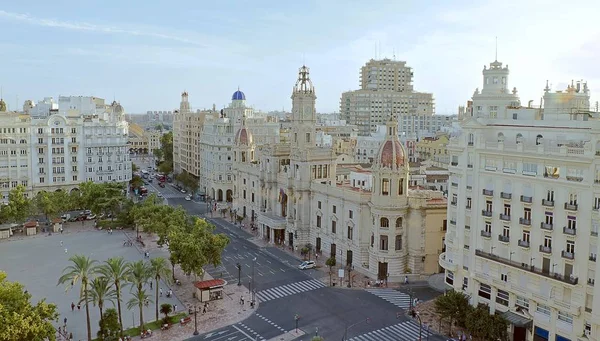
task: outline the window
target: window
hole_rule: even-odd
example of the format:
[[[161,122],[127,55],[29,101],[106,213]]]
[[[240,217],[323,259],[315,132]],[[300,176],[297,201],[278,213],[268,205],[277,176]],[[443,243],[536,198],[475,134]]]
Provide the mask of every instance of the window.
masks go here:
[[[508,281],[508,274],[506,273],[501,273],[500,276],[501,281],[506,282]]]
[[[317,219],[316,224],[319,229],[321,226],[321,216],[318,216],[317,214]]]
[[[396,235],[395,240],[395,250],[402,250],[402,235]]]
[[[388,236],[380,236],[380,250],[385,251],[389,250],[388,249]]]
[[[493,206],[492,202],[493,201],[490,200],[486,201],[486,211],[491,212],[492,212]]]
[[[567,241],[566,250],[567,252],[573,254],[575,253],[575,242],[570,240]]]
[[[511,205],[509,204],[504,204],[504,215],[509,216],[511,215]]]
[[[403,224],[403,219],[404,218],[400,217],[396,219],[396,228],[401,228]]]
[[[336,233],[336,229],[337,223],[335,220],[332,220],[331,223],[331,232],[335,234]]]
[[[382,195],[389,195],[389,189],[390,183],[389,179],[382,179]]]
[[[336,207],[334,204],[332,207],[332,211],[335,215],[336,213]]]
[[[306,142],[309,143],[311,142],[311,138],[310,133],[306,133]]]
[[[523,231],[522,236],[522,240],[523,242],[530,243],[530,232],[528,231]]]
[[[502,232],[503,237],[508,238],[510,237],[510,227],[508,226],[504,226],[503,229],[503,234]]]
[[[567,219],[567,223],[568,221],[567,227],[570,229],[576,229],[576,217],[574,216],[568,216]]]
[[[389,222],[388,218],[384,217],[383,216],[380,220],[380,227],[385,228],[389,228]]]
[[[491,299],[491,288],[489,285],[482,283],[481,283],[479,288],[478,295],[483,298],[488,299],[488,300]]]
[[[559,311],[558,312],[558,320],[559,320],[568,324],[572,325],[573,323],[573,316],[570,314],[565,312]]]
[[[516,299],[515,306],[520,308],[523,310],[528,311],[529,309],[529,300],[526,298],[519,296],[517,296]]]
[[[468,287],[468,277],[463,277],[463,285],[462,289],[463,291],[467,289]]]
[[[484,228],[486,233],[491,233],[492,225],[491,227],[491,222],[485,222]]]
[[[531,208],[524,208],[524,212],[523,217],[525,220],[531,220]]]
[[[318,201],[318,209],[321,209],[322,205],[321,207],[321,201]]]
[[[509,300],[509,293],[505,291],[498,289],[497,295],[496,298],[496,303],[506,306],[508,306]]]
[[[349,210],[348,217],[349,215],[349,219],[353,219],[353,211],[351,210]]]
[[[404,178],[402,178],[399,180],[399,184],[398,193],[399,195],[403,195],[404,187]]]
[[[551,311],[550,307],[542,304],[538,303],[536,308],[536,312],[545,315],[549,317],[551,316]]]
[[[544,247],[551,248],[552,246],[552,238],[549,236],[544,236]]]
[[[347,238],[351,240],[353,239],[353,228],[351,226],[347,226]]]
[[[471,197],[467,197],[467,201],[466,206],[467,209],[471,209],[472,205],[472,201]]]

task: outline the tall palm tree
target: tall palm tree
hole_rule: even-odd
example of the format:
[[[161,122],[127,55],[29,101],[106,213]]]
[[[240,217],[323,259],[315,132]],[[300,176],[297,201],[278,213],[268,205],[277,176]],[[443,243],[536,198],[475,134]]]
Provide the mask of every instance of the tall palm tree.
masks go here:
[[[136,290],[132,292],[132,296],[127,303],[127,309],[132,309],[138,306],[140,317],[140,331],[144,331],[145,329],[143,315],[143,306],[152,302],[151,298],[147,293],[145,289],[139,290],[141,291]]]
[[[103,315],[103,308],[105,302],[112,302],[114,307],[114,299],[116,298],[116,294],[115,290],[111,286],[110,279],[106,277],[101,276],[95,278],[90,282],[88,292],[89,290],[89,302],[98,307],[100,311],[100,319]]]
[[[58,284],[67,284],[67,291],[80,281],[81,281],[80,295],[80,299],[88,303],[89,299],[88,294],[89,294],[88,287],[92,277],[96,272],[95,260],[91,260],[89,257],[81,255],[71,256],[69,260],[72,264],[68,266],[63,270],[63,274],[59,279]],[[89,306],[85,304],[86,313],[87,333],[88,341],[92,341],[89,311]]]
[[[121,308],[121,291],[122,287],[128,283],[129,275],[129,269],[128,262],[123,259],[123,257],[116,257],[112,258],[108,258],[103,265],[99,267],[99,272],[111,282],[114,287],[116,296],[121,336],[123,335],[123,326]]]
[[[171,270],[165,258],[159,257],[151,259],[150,264],[151,273],[152,277],[155,281],[155,304],[156,320],[160,319],[159,318],[159,284],[161,279],[169,282],[171,277]]]
[[[152,278],[152,274],[150,269],[149,264],[141,260],[128,264],[129,274],[129,281],[133,287],[133,291],[134,299],[131,299],[128,303],[128,309],[130,309],[130,305],[132,301],[137,301],[139,306],[140,312],[140,327],[142,331],[144,329],[142,312],[143,306],[145,302],[141,299],[143,298],[147,300],[147,295],[144,289],[144,285]]]

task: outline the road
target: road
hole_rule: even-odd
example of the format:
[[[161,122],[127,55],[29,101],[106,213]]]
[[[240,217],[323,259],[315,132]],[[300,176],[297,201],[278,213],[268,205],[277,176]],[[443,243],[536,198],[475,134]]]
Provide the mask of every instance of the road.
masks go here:
[[[300,262],[291,255],[275,247],[260,247],[250,240],[253,235],[215,214],[215,218],[207,219],[216,226],[216,232],[228,235],[231,243],[225,248],[222,257],[222,265],[215,268],[208,266],[207,271],[214,277],[222,278],[231,283],[241,282],[248,290],[248,300],[252,299],[250,293],[254,291],[259,307],[252,316],[240,323],[231,325],[188,340],[221,341],[268,340],[296,328],[296,316],[299,316],[298,327],[307,334],[297,340],[308,340],[317,333],[327,340],[332,339],[340,340],[344,335],[346,327],[350,326],[346,339],[356,341],[393,340],[417,340],[419,336],[419,325],[406,317],[404,312],[410,303],[409,294],[394,290],[365,290],[328,287],[319,279],[327,275],[316,269],[301,271],[297,267]],[[153,190],[162,193],[169,205],[182,206],[190,215],[203,215],[207,210],[207,203],[184,200],[185,195],[168,185],[162,189],[154,183],[147,186]],[[428,338],[434,341],[445,339],[433,335]],[[241,270],[238,275],[237,263],[241,265]],[[252,290],[252,278],[254,278],[254,290]]]

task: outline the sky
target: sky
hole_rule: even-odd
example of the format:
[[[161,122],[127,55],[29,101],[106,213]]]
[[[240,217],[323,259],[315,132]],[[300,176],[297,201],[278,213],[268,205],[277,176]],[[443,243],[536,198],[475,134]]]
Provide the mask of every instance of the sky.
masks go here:
[[[0,7],[0,85],[9,109],[20,108],[26,99],[37,101],[45,97],[64,95],[91,95],[121,102],[128,113],[144,113],[149,110],[171,110],[179,108],[180,92],[187,91],[194,109],[226,106],[237,87],[246,93],[247,104],[263,111],[291,109],[290,95],[300,66],[305,63],[310,69],[317,96],[317,111],[338,112],[341,93],[359,88],[359,69],[371,58],[387,58],[406,61],[413,68],[415,90],[433,93],[438,114],[455,114],[458,106],[463,105],[482,84],[481,69],[495,59],[497,38],[497,57],[510,68],[509,87],[517,86],[523,104],[532,99],[538,103],[547,79],[553,88],[560,90],[573,80],[587,80],[595,101],[600,91],[600,27],[597,23],[600,1],[511,0],[495,1],[401,1],[311,0],[297,1],[229,0],[209,1],[106,0],[66,1],[29,0],[25,1],[3,1]]]

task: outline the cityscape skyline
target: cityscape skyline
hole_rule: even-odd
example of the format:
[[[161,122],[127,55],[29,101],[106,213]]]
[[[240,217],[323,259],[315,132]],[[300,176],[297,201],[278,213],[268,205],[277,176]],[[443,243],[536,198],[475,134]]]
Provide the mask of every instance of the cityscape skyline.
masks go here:
[[[0,39],[0,63],[13,66],[6,69],[2,80],[3,96],[10,109],[20,108],[26,99],[37,101],[45,97],[63,95],[91,95],[120,101],[129,113],[144,113],[149,110],[171,110],[177,107],[180,93],[186,89],[194,109],[226,106],[229,102],[231,93],[239,87],[248,95],[248,104],[263,111],[290,109],[290,79],[304,62],[310,69],[317,91],[317,111],[322,112],[338,112],[341,92],[359,89],[359,69],[371,58],[387,58],[405,61],[414,70],[415,90],[434,93],[437,114],[455,114],[481,83],[479,69],[494,59],[495,37],[498,37],[498,59],[511,67],[510,87],[516,86],[523,101],[533,100],[537,105],[547,79],[555,90],[563,90],[572,79],[588,81],[595,102],[594,89],[600,82],[600,75],[592,63],[598,55],[595,42],[600,36],[600,28],[594,27],[593,14],[600,5],[592,1],[580,6],[562,6],[556,1],[546,2],[541,10],[535,2],[506,1],[500,4],[484,1],[474,8],[465,1],[453,3],[451,8],[441,2],[435,2],[426,8],[420,5],[379,2],[347,5],[340,2],[271,5],[267,2],[228,2],[206,5],[200,9],[191,2],[183,1],[171,7],[152,2],[142,7],[130,4],[113,11],[110,1],[104,8],[96,8],[91,4],[80,4],[75,7],[65,3],[49,5],[39,1],[25,8],[17,4],[7,4],[0,13],[0,28],[4,33]],[[576,29],[566,29],[555,23],[571,23],[577,18]],[[516,12],[539,14],[521,21]],[[502,20],[486,20],[499,14],[507,13]]]

